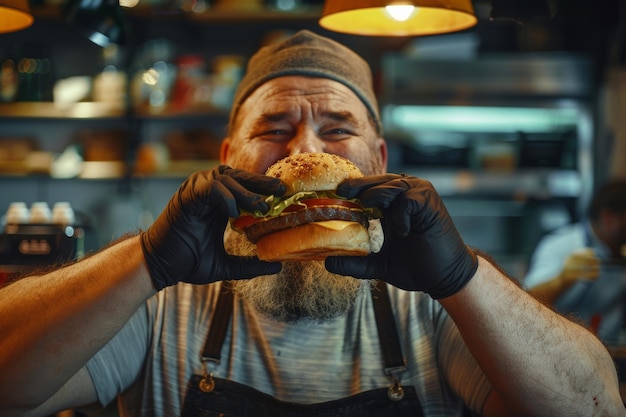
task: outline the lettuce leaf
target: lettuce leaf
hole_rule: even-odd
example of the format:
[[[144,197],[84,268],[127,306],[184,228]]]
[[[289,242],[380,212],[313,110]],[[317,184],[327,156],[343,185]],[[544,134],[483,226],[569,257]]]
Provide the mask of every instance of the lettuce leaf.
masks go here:
[[[269,195],[265,200],[270,207],[267,213],[264,214],[259,211],[249,212],[245,210],[240,210],[240,215],[252,215],[257,218],[278,216],[281,213],[288,207],[295,204],[304,206],[306,205],[300,202],[303,200],[317,198],[325,198],[345,200],[360,205],[358,199],[346,199],[337,195],[337,194],[332,191],[302,191],[286,198]],[[364,212],[371,218],[378,218],[382,217],[382,211],[378,208],[368,208],[362,207]]]

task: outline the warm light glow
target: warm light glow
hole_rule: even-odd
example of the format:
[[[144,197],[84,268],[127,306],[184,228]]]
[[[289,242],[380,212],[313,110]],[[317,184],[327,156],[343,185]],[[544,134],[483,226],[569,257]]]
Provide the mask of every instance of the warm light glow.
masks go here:
[[[386,12],[395,20],[399,22],[403,22],[409,19],[415,10],[415,7],[412,5],[389,5],[385,7]]]
[[[32,25],[34,19],[30,12],[30,9],[27,0],[0,0],[0,33],[4,33],[16,31],[24,29]]]
[[[475,25],[477,21],[471,0],[414,0],[410,1],[370,0],[326,0],[319,23],[325,29],[343,33],[371,36],[412,36],[433,35],[454,32],[470,28]]]

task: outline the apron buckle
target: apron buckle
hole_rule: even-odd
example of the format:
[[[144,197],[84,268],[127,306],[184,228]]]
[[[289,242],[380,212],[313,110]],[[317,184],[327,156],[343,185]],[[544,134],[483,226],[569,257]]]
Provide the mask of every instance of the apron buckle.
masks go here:
[[[199,388],[202,392],[209,393],[213,391],[215,387],[215,381],[213,378],[213,372],[208,373],[207,368],[206,361],[202,361],[203,373],[203,377],[198,384]]]
[[[401,378],[400,377],[401,373],[405,371],[406,367],[402,366],[402,367],[389,368],[385,369],[385,373],[391,377],[392,384],[389,388],[387,394],[389,399],[393,401],[401,401],[404,397],[404,390],[400,382]]]
[[[392,386],[389,387],[387,394],[389,399],[393,401],[399,401],[403,399],[404,397],[404,390],[400,383],[394,378],[393,377],[393,382]]]

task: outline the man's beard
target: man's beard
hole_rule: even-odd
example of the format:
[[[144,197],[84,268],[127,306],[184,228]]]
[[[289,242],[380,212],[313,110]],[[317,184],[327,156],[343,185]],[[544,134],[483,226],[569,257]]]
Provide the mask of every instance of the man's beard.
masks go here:
[[[257,277],[252,279],[231,281],[231,286],[236,295],[241,297],[258,311],[271,318],[280,321],[295,321],[303,319],[308,319],[316,321],[325,321],[346,314],[353,306],[358,295],[369,287],[369,282],[331,273],[326,270],[323,261],[310,261],[308,262],[286,262],[282,264],[282,269],[278,274]],[[227,228],[225,235],[225,246],[228,253],[244,256],[250,256],[255,255],[255,245],[249,242],[246,237]]]

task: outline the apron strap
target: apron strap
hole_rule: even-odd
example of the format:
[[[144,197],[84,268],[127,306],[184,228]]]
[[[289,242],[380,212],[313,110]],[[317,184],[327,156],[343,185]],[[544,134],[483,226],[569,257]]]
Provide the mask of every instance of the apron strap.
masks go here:
[[[401,400],[404,395],[400,382],[399,374],[406,370],[406,363],[404,358],[387,288],[386,282],[379,280],[371,289],[371,293],[379,341],[384,360],[384,373],[391,377],[393,383],[389,390],[388,397],[395,401]],[[232,314],[234,294],[227,284],[223,283],[212,319],[210,323],[209,330],[201,358],[205,372],[201,385],[201,389],[206,392],[211,392],[214,386],[212,375],[206,372],[206,362],[220,363],[222,346],[224,342]]]
[[[395,320],[392,310],[386,282],[378,280],[371,290],[371,294],[372,298],[380,346],[383,354],[385,365],[385,374],[392,375],[395,373],[402,372],[406,369],[406,365],[399,338]]]
[[[221,349],[225,339],[233,309],[233,292],[227,283],[223,282],[216,306],[209,328],[209,332],[207,336],[201,358],[203,363],[210,361],[219,364],[221,357]]]

